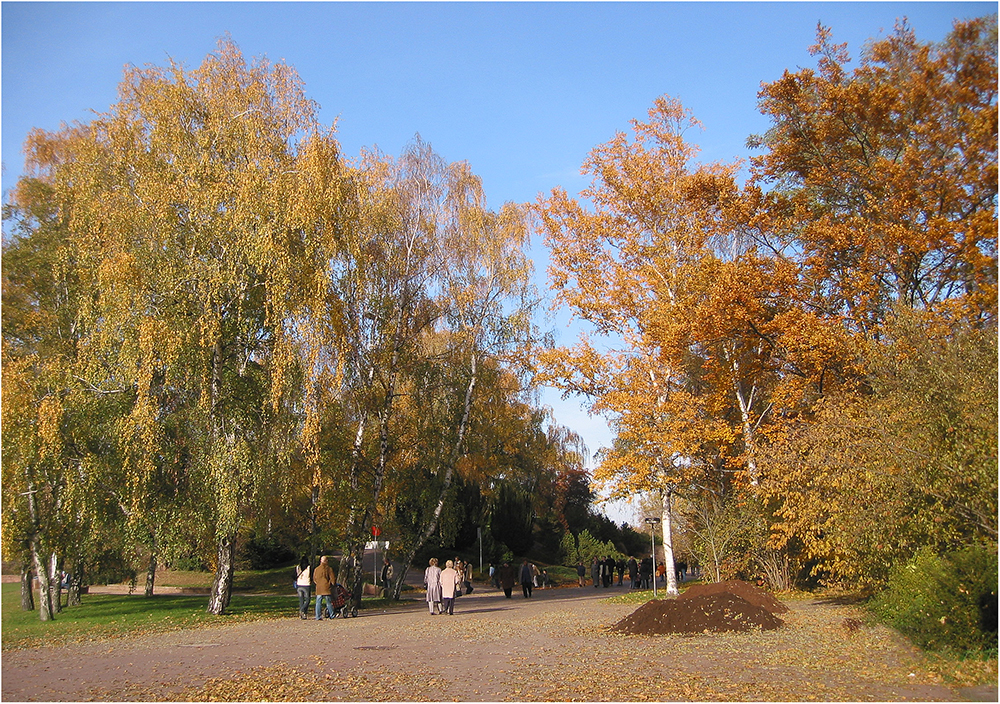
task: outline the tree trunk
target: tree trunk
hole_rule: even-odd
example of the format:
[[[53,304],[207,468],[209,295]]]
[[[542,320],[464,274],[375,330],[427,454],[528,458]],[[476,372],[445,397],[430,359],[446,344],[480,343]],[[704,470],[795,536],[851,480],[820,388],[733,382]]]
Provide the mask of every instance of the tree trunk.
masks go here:
[[[351,583],[352,577],[347,566],[348,562],[344,557],[353,554],[357,547],[354,537],[356,531],[357,513],[356,501],[359,493],[360,477],[360,462],[361,450],[368,419],[368,413],[364,410],[360,419],[352,448],[352,463],[350,475],[351,499],[344,535],[347,536],[342,551],[342,557],[337,579],[340,584],[347,585]],[[369,384],[373,376],[374,367],[369,376]]]
[[[56,612],[52,602],[52,593],[50,586],[49,571],[46,558],[42,557],[40,542],[36,536],[31,539],[31,547],[35,573],[38,577],[39,583],[39,617],[41,621],[54,620]]]
[[[51,602],[56,613],[61,613],[62,609],[62,602],[61,598],[62,586],[62,560],[53,552],[49,559],[49,588],[52,593]]]
[[[67,594],[67,606],[80,606],[82,603],[81,595],[84,578],[82,562],[78,557],[75,561],[75,568],[70,576]]]
[[[771,588],[778,591],[789,589],[791,585],[790,559],[786,553],[766,548],[758,560],[758,564],[764,571]]]
[[[676,580],[676,570],[672,545],[672,491],[668,490],[663,495],[662,520],[664,559],[666,574],[666,594],[675,596],[679,593]],[[655,563],[653,580],[655,580]]]
[[[150,599],[154,594],[154,588],[156,573],[157,563],[156,540],[155,535],[151,535],[149,562],[147,568],[147,572],[144,592],[144,596]]]
[[[38,522],[38,513],[35,498],[35,491],[33,483],[29,483],[29,490],[27,494],[30,520],[33,527],[29,540],[30,551],[34,569],[39,581],[39,617],[42,622],[55,619],[55,611],[52,604],[48,568],[46,561],[43,557],[41,540],[37,530]]]
[[[222,616],[230,602],[235,566],[235,550],[236,536],[231,534],[219,538],[217,554],[217,566],[208,608],[209,613]]]
[[[394,586],[392,599],[396,600],[400,599],[401,589],[407,572],[416,554],[436,530],[453,480],[454,474],[471,413],[471,407],[477,382],[477,357],[474,352],[471,359],[471,377],[466,391],[462,417],[460,421],[456,440],[452,448],[442,487],[435,509],[421,533],[410,550],[401,568],[401,572]]]
[[[318,564],[317,524],[316,515],[320,488],[318,483],[313,485],[311,493],[310,518],[310,552],[309,556],[310,562],[310,575],[312,571]]]
[[[35,607],[33,589],[33,575],[30,562],[26,561],[22,563],[21,572],[21,609],[24,611],[33,611]]]
[[[352,595],[354,612],[360,608],[363,579],[363,557],[368,531],[375,517],[388,466],[390,420],[395,398],[395,371],[398,365],[401,341],[397,338],[390,365],[389,381],[386,388],[382,408],[379,413],[379,455],[373,479],[373,485],[360,521],[352,520],[348,533],[347,554],[355,558],[353,569],[346,571],[342,563],[340,574],[349,576],[345,586]],[[363,429],[359,427],[359,437]]]

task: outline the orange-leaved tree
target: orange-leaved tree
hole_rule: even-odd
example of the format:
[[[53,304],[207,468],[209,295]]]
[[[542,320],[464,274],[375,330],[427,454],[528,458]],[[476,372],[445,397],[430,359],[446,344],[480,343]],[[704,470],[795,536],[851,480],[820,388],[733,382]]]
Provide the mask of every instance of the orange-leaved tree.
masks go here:
[[[846,46],[834,44],[827,28],[818,29],[817,69],[799,69],[762,88],[759,107],[774,122],[770,131],[753,141],[767,151],[754,161],[756,183],[771,188],[762,214],[772,251],[798,268],[798,304],[775,342],[824,373],[799,389],[797,409],[806,412],[774,439],[763,493],[777,510],[776,545],[799,545],[816,570],[857,583],[874,584],[885,578],[885,567],[928,542],[942,549],[976,539],[995,539],[995,521],[982,521],[990,512],[989,462],[971,461],[974,447],[990,434],[963,415],[988,416],[978,405],[960,413],[938,433],[940,410],[932,411],[902,386],[885,378],[886,361],[898,355],[912,382],[939,389],[941,404],[962,406],[956,399],[974,393],[959,373],[915,369],[928,361],[926,346],[913,345],[914,336],[934,340],[943,363],[959,348],[988,375],[992,353],[977,331],[995,334],[997,311],[997,98],[996,16],[959,22],[941,44],[921,44],[906,24],[866,47],[856,68],[849,70]]]
[[[738,164],[694,164],[697,149],[685,140],[685,132],[698,124],[677,101],[660,97],[649,111],[649,122],[634,121],[632,139],[622,133],[593,151],[583,167],[592,175],[592,185],[582,193],[592,209],[558,189],[536,206],[540,226],[552,251],[551,282],[559,302],[592,325],[600,343],[584,338],[574,347],[543,350],[538,354],[542,380],[592,399],[591,410],[608,415],[617,434],[613,448],[603,453],[594,477],[619,497],[652,490],[663,496],[663,527],[669,591],[675,591],[670,532],[670,504],[672,493],[694,491],[728,492],[735,472],[755,482],[755,435],[768,414],[768,393],[774,382],[773,344],[766,328],[781,311],[786,272],[754,252],[752,217],[761,195],[737,186]]]

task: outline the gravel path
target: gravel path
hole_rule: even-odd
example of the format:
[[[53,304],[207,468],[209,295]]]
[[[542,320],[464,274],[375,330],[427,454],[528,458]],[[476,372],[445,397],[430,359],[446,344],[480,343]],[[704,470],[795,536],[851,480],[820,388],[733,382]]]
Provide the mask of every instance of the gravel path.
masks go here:
[[[610,590],[587,588],[535,590],[533,599],[507,598],[489,587],[458,599],[454,616],[430,616],[423,601],[384,611],[363,611],[358,618],[317,622],[291,618],[236,624],[60,648],[11,651],[2,656],[2,697],[4,701],[204,701],[208,700],[375,701],[712,701],[818,701],[996,700],[996,688],[953,690],[922,668],[920,654],[894,632],[881,627],[846,628],[844,620],[859,616],[852,607],[808,600],[787,602],[786,625],[776,631],[718,635],[638,637],[612,634],[606,629],[637,607],[606,603]]]

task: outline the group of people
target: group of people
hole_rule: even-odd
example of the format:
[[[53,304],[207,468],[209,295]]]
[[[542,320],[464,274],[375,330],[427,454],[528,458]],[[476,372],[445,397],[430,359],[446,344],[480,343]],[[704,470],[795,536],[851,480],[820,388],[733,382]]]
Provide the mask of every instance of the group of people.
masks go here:
[[[304,555],[296,569],[295,585],[299,600],[299,610],[300,618],[304,620],[308,618],[307,613],[310,600],[312,585],[315,584],[315,620],[324,620],[324,603],[326,608],[326,616],[331,619],[338,617],[346,605],[348,595],[346,589],[336,582],[336,575],[329,563],[328,557],[323,555],[315,569],[311,571],[309,561]]]
[[[324,606],[327,618],[336,618],[344,608],[349,596],[344,588],[336,582],[336,576],[326,556],[322,556],[315,570],[310,570],[310,563],[304,556],[296,569],[295,585],[299,598],[299,612],[302,619],[306,620],[313,583],[315,586],[315,620],[324,620]],[[447,560],[443,569],[439,567],[438,558],[431,558],[424,574],[424,583],[428,608],[431,615],[453,615],[456,597],[473,592],[473,564],[457,559]],[[593,559],[590,569],[593,587],[613,587],[616,574],[618,586],[622,586],[627,572],[632,589],[649,589],[654,575],[653,558],[647,556],[641,560],[631,557],[626,561],[608,557]],[[530,598],[534,588],[543,588],[549,585],[548,573],[525,559],[520,566],[516,566],[505,560],[501,566],[490,565],[490,578],[495,587],[502,590],[506,598],[511,598],[515,585],[520,583],[524,598]],[[393,571],[391,562],[385,557],[379,579],[380,584],[386,591],[390,588]],[[587,570],[583,562],[579,560],[577,567],[580,587],[584,587]],[[658,580],[665,581],[665,566],[661,561],[654,570]],[[676,564],[678,580],[683,580],[688,566],[682,562]]]
[[[506,598],[512,598],[513,589],[516,584],[520,584],[524,598],[530,598],[534,588],[546,588],[552,585],[547,570],[539,570],[537,566],[530,562],[525,558],[520,566],[512,566],[509,561],[504,561],[500,567],[490,564],[490,573],[493,584],[497,589],[503,590]]]
[[[439,568],[438,558],[431,558],[424,574],[424,583],[426,590],[426,600],[431,615],[454,615],[454,607],[455,599],[463,594],[470,594],[473,590],[473,564],[458,559],[446,561],[444,569]]]
[[[623,559],[616,561],[611,555],[603,558],[594,557],[590,567],[591,578],[594,588],[602,587],[607,588],[614,585],[616,573],[618,586],[623,586],[626,573],[632,589],[650,589],[654,573],[653,558],[649,556],[637,561],[635,557],[630,557],[627,561]],[[587,568],[581,560],[577,565],[577,571],[580,587],[585,587]],[[657,566],[655,572],[658,583],[664,583],[666,579],[666,565],[661,561]],[[677,580],[683,581],[688,565],[679,561],[676,565]]]
[[[336,582],[336,574],[330,564],[328,556],[322,556],[319,563],[314,570],[310,568],[310,562],[304,555],[295,569],[295,587],[299,600],[299,613],[301,619],[306,620],[313,587],[315,584],[315,620],[323,620],[325,612],[327,618],[333,619],[341,615],[357,615],[357,609],[361,599],[361,584],[351,600],[352,604],[348,605],[349,595],[346,588]],[[392,587],[393,569],[390,559],[385,558],[379,577],[379,584],[387,593]],[[349,565],[354,564],[352,555]]]

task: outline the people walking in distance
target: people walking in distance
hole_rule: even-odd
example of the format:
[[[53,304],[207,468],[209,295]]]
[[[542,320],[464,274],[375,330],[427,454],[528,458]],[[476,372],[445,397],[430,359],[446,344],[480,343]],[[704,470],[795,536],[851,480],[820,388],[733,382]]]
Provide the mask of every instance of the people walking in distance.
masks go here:
[[[383,565],[380,574],[380,586],[385,592],[385,596],[389,595],[391,587],[391,583],[393,575],[393,567],[388,557],[383,558]]]
[[[430,558],[429,565],[425,570],[424,583],[426,590],[426,599],[430,614],[433,615],[440,614],[442,610],[441,608],[442,592],[440,579],[442,571],[438,566],[438,562],[437,558]]]
[[[627,564],[628,566],[629,577],[632,589],[639,589],[639,567],[638,563],[634,557],[630,557]]]
[[[642,589],[648,589],[652,587],[650,583],[653,573],[653,561],[652,557],[644,557],[640,565],[640,576]]]
[[[607,556],[604,561],[604,577],[603,575],[604,582],[603,586],[606,588],[611,587],[613,584],[615,568],[615,559],[611,556]]]
[[[625,559],[623,557],[618,560],[616,564],[616,568],[618,576],[618,586],[623,586],[624,576],[627,566]]]
[[[591,576],[594,588],[596,588],[600,585],[601,575],[601,563],[596,555],[593,559],[591,566]]]
[[[461,578],[458,572],[455,568],[455,564],[453,560],[447,560],[445,569],[441,571],[440,577],[441,593],[441,597],[443,612],[453,616],[454,613],[454,604],[456,593],[461,587]]]
[[[527,558],[525,558],[520,569],[520,579],[524,598],[529,598],[532,596],[532,592],[534,576],[534,565],[530,563]]]
[[[585,587],[586,568],[582,560],[578,560],[577,565],[577,573],[579,581],[579,587]]]
[[[512,590],[517,579],[517,570],[515,566],[511,565],[509,561],[504,561],[499,571],[499,578],[502,589],[506,598],[512,598]]]
[[[662,561],[657,564],[656,573],[657,581],[660,585],[665,584],[666,569],[665,565]]]
[[[491,562],[489,568],[489,578],[491,583],[496,589],[500,590],[499,573],[498,569],[495,564]]]
[[[474,569],[471,562],[465,562],[463,568],[462,575],[462,580],[460,584],[460,590],[464,588],[465,594],[471,594],[473,590]]]
[[[296,568],[296,578],[295,582],[296,590],[299,600],[299,608],[300,618],[304,620],[307,619],[307,612],[310,600],[311,584],[311,571],[309,561],[304,554]]]
[[[685,578],[687,569],[687,563],[683,560],[681,560],[676,563],[676,570],[677,578],[678,582],[683,582]]]
[[[464,562],[456,557],[451,561],[457,574],[458,586],[454,595],[456,599],[464,593],[463,587],[464,579]]]
[[[332,604],[332,595],[336,577],[328,561],[328,557],[324,555],[320,558],[320,563],[314,571],[313,577],[316,587],[315,612],[315,620],[322,620],[322,605],[325,600],[328,618],[334,619],[334,612]]]

